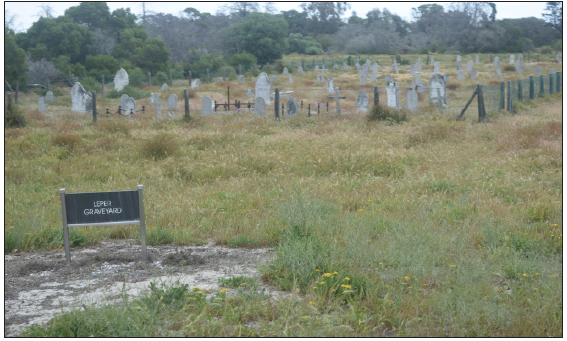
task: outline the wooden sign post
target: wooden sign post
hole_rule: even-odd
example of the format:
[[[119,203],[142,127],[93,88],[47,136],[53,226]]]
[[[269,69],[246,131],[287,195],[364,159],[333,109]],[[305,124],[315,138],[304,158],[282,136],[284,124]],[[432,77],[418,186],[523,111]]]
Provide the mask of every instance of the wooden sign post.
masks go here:
[[[78,193],[67,194],[65,188],[59,190],[60,194],[62,209],[62,217],[66,259],[66,264],[70,265],[71,259],[70,252],[69,231],[69,227],[92,226],[125,225],[139,224],[141,231],[141,240],[143,261],[147,262],[145,223],[145,217],[143,201],[143,185],[138,185],[138,189],[130,191]]]

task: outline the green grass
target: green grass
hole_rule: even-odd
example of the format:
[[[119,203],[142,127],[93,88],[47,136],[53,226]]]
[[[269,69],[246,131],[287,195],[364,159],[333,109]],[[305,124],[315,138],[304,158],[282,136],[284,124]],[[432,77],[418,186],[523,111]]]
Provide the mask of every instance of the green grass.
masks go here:
[[[369,120],[363,115],[301,117],[276,121],[244,112],[206,117],[195,115],[189,124],[178,117],[157,122],[150,108],[145,116],[100,118],[95,125],[89,116],[70,113],[64,98],[56,98],[52,119],[34,111],[38,96],[32,92],[20,97],[20,106],[26,113],[26,127],[5,129],[5,252],[36,252],[63,248],[59,188],[67,188],[67,193],[130,190],[143,183],[148,243],[187,245],[211,242],[232,247],[274,247],[274,259],[262,269],[261,281],[299,296],[277,300],[247,289],[232,296],[217,292],[212,298],[189,300],[194,290],[155,286],[156,295],[109,306],[61,315],[47,327],[34,327],[26,332],[31,336],[292,336],[533,337],[562,335],[562,125],[561,94],[542,98],[511,115],[494,115],[488,123],[461,122],[426,111],[410,115],[412,119],[393,125]],[[103,239],[139,238],[138,226],[73,227],[71,237],[74,246],[92,245]],[[111,107],[116,102],[101,95],[98,105]],[[341,87],[356,87],[356,78],[347,78]],[[171,302],[161,302],[162,293],[173,292]],[[237,286],[248,280],[234,278],[225,284]],[[202,85],[203,90],[220,90],[222,85]],[[178,80],[171,89],[179,91],[187,85]],[[305,85],[300,77],[294,77],[298,89]]]

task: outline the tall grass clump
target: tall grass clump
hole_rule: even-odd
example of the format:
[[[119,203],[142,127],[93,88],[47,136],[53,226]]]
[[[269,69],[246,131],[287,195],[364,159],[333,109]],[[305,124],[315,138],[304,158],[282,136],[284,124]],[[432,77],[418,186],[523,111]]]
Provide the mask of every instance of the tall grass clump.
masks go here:
[[[406,113],[402,111],[392,110],[379,104],[372,107],[367,115],[367,119],[369,122],[378,121],[385,122],[393,124],[396,124],[410,120],[409,119]]]
[[[16,128],[25,127],[26,123],[25,115],[23,111],[19,106],[12,103],[12,101],[6,101],[5,106],[5,128]]]
[[[175,140],[175,136],[167,133],[161,132],[154,137],[146,141],[141,147],[142,153],[145,157],[155,160],[159,160],[164,159],[175,154],[179,149],[179,145]]]

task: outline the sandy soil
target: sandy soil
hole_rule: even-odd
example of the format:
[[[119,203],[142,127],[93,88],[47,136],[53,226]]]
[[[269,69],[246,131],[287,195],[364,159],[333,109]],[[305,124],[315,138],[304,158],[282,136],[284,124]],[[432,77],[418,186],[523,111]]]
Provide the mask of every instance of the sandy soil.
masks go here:
[[[266,249],[234,249],[212,245],[202,246],[178,246],[166,245],[148,248],[149,263],[142,262],[141,248],[133,239],[103,242],[96,246],[86,247],[76,247],[71,249],[71,265],[66,267],[64,251],[37,253],[27,253],[5,254],[5,336],[18,336],[22,330],[32,325],[46,323],[57,314],[94,304],[99,305],[120,300],[123,288],[133,297],[148,293],[150,281],[179,282],[193,288],[210,289],[212,296],[219,288],[218,279],[236,276],[259,276],[258,267],[266,262],[272,254]],[[276,291],[266,286],[261,286],[265,293],[277,298],[289,294]]]

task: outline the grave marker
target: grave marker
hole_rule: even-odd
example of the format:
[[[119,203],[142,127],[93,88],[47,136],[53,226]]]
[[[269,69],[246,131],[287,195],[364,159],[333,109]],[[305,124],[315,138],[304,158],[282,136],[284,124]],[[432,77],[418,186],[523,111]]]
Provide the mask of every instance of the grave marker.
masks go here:
[[[122,107],[124,110],[126,115],[128,116],[136,112],[136,104],[134,99],[130,97],[127,98],[129,99],[126,99],[124,107]]]
[[[335,87],[335,94],[334,96],[330,96],[327,98],[331,99],[335,99],[336,103],[336,110],[337,116],[340,116],[341,112],[340,103],[340,99],[346,99],[346,96],[340,96],[339,93],[339,88],[337,87]]]
[[[283,73],[281,74],[285,75],[288,75],[289,73],[287,67],[284,67],[283,69]]]
[[[290,98],[286,104],[286,115],[292,117],[298,116],[298,105],[297,100],[293,99],[295,98]]]
[[[54,100],[54,96],[52,91],[47,91],[45,98],[46,102],[48,103],[52,103]]]
[[[38,103],[38,110],[39,112],[43,112],[47,111],[47,103],[45,97],[44,98],[43,96],[39,98]]]
[[[407,107],[410,111],[415,112],[418,110],[418,94],[412,89],[408,91],[406,97],[407,103]]]
[[[115,90],[118,91],[122,91],[126,85],[127,86],[129,83],[129,78],[127,72],[122,68],[117,71],[117,72],[114,79]]]
[[[73,86],[71,90],[72,111],[86,112],[91,110],[90,105],[92,100],[90,96],[84,89],[82,85],[77,81]]]
[[[249,87],[246,92],[246,94],[249,100],[250,99],[254,98],[254,91],[253,89]]]
[[[298,73],[299,75],[303,75],[304,73],[303,69],[300,65],[300,67],[298,67]]]
[[[328,93],[334,93],[334,81],[332,77],[328,76],[326,80],[327,90]]]
[[[358,95],[357,99],[357,103],[356,105],[357,111],[362,112],[368,112],[369,101],[369,97],[367,93],[363,92],[362,92]]]
[[[200,83],[200,79],[197,78],[197,79],[192,80],[191,84],[191,88],[194,90],[195,90],[199,89]]]
[[[213,104],[212,100],[209,96],[205,96],[202,100],[202,106],[201,115],[205,116],[214,114],[213,113]]]
[[[266,73],[262,72],[258,77],[256,81],[255,90],[255,95],[257,99],[257,97],[261,97],[263,98],[266,105],[270,105],[270,87],[271,83],[268,79],[268,77]]]
[[[155,94],[157,95],[157,98],[155,102],[149,104],[155,106],[157,111],[157,118],[160,119],[162,118],[161,109],[161,105],[165,105],[168,103],[166,102],[159,102],[159,94]]]
[[[164,92],[169,90],[169,86],[165,83],[164,83],[161,88],[161,91]]]
[[[255,114],[258,115],[265,116],[266,114],[266,104],[263,97],[256,97],[255,100]]]
[[[244,77],[243,75],[239,75],[237,79],[238,83],[243,83],[244,81]]]

